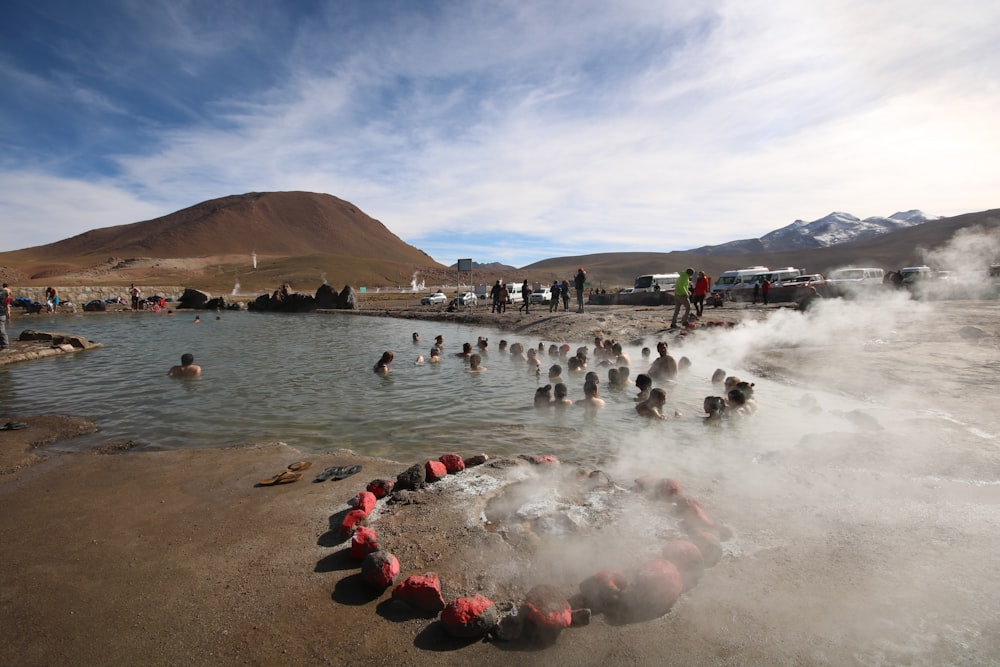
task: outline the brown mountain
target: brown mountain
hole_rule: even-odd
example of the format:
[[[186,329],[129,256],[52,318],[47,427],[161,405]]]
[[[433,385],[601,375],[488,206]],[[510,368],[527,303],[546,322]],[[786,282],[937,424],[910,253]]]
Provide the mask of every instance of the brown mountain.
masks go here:
[[[822,248],[753,255],[741,254],[708,256],[689,252],[641,252],[607,253],[548,259],[521,268],[516,275],[517,279],[527,278],[533,282],[549,282],[555,278],[571,280],[580,266],[585,267],[590,281],[595,287],[608,289],[632,285],[636,276],[651,273],[679,272],[689,267],[704,271],[716,278],[722,271],[763,264],[771,268],[791,266],[810,272],[828,273],[833,269],[847,265],[880,267],[887,270],[924,263],[926,251],[941,249],[961,230],[981,229],[995,238],[1000,232],[1000,208],[936,220],[871,239]],[[933,266],[937,269],[963,270],[964,266]],[[1000,257],[992,257],[993,262],[1000,262]]]
[[[0,265],[16,270],[22,284],[113,284],[134,282],[190,285],[216,291],[231,288],[237,276],[243,289],[255,292],[272,290],[285,281],[297,289],[312,290],[325,279],[334,285],[408,285],[414,273],[452,275],[449,270],[418,249],[408,245],[379,222],[346,201],[330,195],[304,192],[272,192],[237,195],[211,200],[153,220],[93,230],[56,243],[0,254]],[[253,271],[251,255],[257,253],[257,269]]]

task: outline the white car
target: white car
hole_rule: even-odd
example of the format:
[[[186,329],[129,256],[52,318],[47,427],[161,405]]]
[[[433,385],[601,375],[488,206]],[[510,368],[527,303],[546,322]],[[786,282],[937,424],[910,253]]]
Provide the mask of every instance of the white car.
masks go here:
[[[453,299],[453,304],[459,306],[477,306],[478,298],[475,293],[468,291]]]
[[[447,298],[445,294],[440,292],[436,292],[422,298],[420,302],[423,305],[428,305],[443,304],[447,302]]]
[[[540,303],[547,304],[551,302],[552,295],[551,288],[547,287],[533,292],[529,295],[529,303],[533,304]]]

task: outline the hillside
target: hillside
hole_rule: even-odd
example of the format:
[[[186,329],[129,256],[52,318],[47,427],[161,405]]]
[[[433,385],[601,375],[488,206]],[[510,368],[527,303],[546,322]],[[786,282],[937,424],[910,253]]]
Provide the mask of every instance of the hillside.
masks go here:
[[[402,241],[386,227],[348,202],[326,194],[301,192],[272,192],[235,195],[207,201],[153,220],[93,230],[56,243],[0,254],[0,266],[7,267],[12,279],[25,284],[49,283],[62,285],[146,282],[193,284],[214,291],[230,290],[238,277],[244,290],[270,291],[285,281],[300,289],[313,289],[325,279],[335,285],[364,285],[409,284],[414,273],[447,275],[449,271],[424,253]],[[257,257],[257,269],[253,270],[252,253]]]
[[[1000,208],[986,211],[939,219],[872,238],[828,247],[780,252],[737,253],[720,255],[701,255],[690,251],[662,253],[650,252],[607,253],[548,259],[522,268],[516,277],[545,282],[554,278],[571,279],[579,266],[585,267],[590,281],[597,287],[611,288],[631,285],[635,276],[647,273],[678,272],[688,267],[704,270],[712,276],[718,276],[722,271],[756,265],[775,267],[793,266],[811,272],[827,273],[832,269],[846,265],[873,266],[891,269],[926,262],[926,251],[944,248],[959,230],[982,228],[995,240],[1000,234]],[[967,267],[952,265],[941,265],[933,268],[959,270]],[[971,261],[957,256],[954,262]],[[986,260],[999,261],[1000,257],[992,256]]]

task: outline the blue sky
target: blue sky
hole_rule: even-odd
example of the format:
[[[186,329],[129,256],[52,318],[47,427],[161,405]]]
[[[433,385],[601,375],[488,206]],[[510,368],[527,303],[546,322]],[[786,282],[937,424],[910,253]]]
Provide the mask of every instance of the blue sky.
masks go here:
[[[350,201],[444,264],[462,257],[521,265],[554,256],[633,250],[671,251],[760,235],[793,222],[843,210],[863,218],[914,208],[939,216],[1000,207],[1000,4],[976,0],[834,0],[488,1],[109,1],[7,0],[0,7],[0,251],[49,243],[90,229],[151,219],[211,198],[252,191],[303,190],[329,193]]]

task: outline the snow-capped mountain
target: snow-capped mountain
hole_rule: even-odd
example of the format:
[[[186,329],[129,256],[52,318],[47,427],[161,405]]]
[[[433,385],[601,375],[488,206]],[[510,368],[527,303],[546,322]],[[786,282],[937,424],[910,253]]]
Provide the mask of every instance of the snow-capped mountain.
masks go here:
[[[809,221],[797,220],[789,225],[769,233],[758,239],[745,239],[712,246],[705,246],[689,251],[694,253],[710,255],[723,254],[744,254],[828,247],[852,241],[863,240],[934,220],[940,219],[940,216],[928,216],[918,209],[895,213],[888,217],[874,216],[862,220],[848,213],[834,212],[820,219]]]

